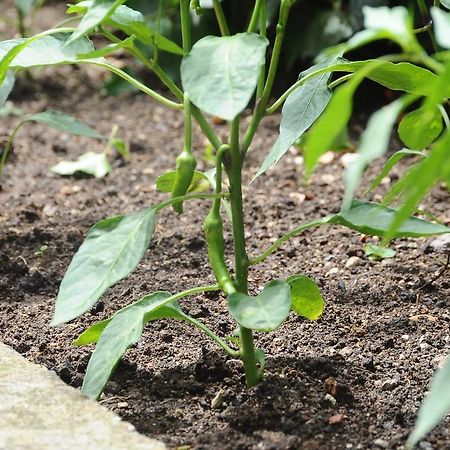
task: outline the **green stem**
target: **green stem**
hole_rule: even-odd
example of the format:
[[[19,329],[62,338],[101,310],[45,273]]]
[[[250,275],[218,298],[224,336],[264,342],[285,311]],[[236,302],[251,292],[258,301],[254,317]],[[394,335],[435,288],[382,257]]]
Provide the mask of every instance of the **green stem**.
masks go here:
[[[228,175],[230,182],[230,198],[232,214],[232,226],[235,262],[236,287],[239,292],[246,294],[248,293],[248,275],[249,261],[246,251],[242,191],[242,160],[239,142],[239,127],[240,121],[239,116],[231,122],[230,131],[231,167],[229,168]],[[250,329],[240,326],[241,348],[241,352],[246,378],[246,382],[249,387],[256,385],[260,378],[260,374],[258,370],[252,333]]]
[[[259,124],[265,114],[266,107],[270,97],[278,65],[288,17],[290,9],[292,5],[292,0],[282,0],[280,6],[279,17],[276,29],[276,35],[272,55],[269,66],[266,82],[258,104],[243,139],[241,151],[244,156],[246,154],[256,132]]]
[[[266,0],[262,0],[260,8],[259,18],[260,30],[260,36],[266,37],[267,33],[267,17],[266,4]],[[266,67],[265,63],[261,66],[258,81],[256,95],[256,99],[260,99],[262,95],[264,89],[265,81],[265,75]]]
[[[179,103],[170,100],[153,90],[149,88],[145,85],[134,78],[124,71],[116,67],[111,64],[98,61],[84,60],[80,60],[80,62],[90,63],[107,69],[114,73],[140,90],[152,98],[164,105],[172,109],[180,110],[183,109],[183,105]]]
[[[346,81],[354,76],[353,72],[349,74],[347,74],[335,80],[328,85],[328,89],[332,89]]]
[[[256,0],[255,5],[253,9],[252,15],[247,29],[247,32],[252,33],[256,28],[256,26],[259,20],[262,3],[265,3],[265,0]]]
[[[323,224],[327,224],[335,215],[331,215],[305,224],[295,228],[284,235],[272,244],[262,253],[258,256],[250,259],[249,262],[250,265],[255,265],[261,263],[288,240],[291,238],[300,234],[307,229],[315,227]]]
[[[188,94],[186,92],[184,95],[184,148],[188,153],[192,154],[192,122],[191,105]]]
[[[192,324],[198,328],[217,343],[227,354],[237,359],[240,355],[240,351],[232,349],[228,344],[211,330],[207,326],[202,323],[191,317],[186,315],[184,319]]]
[[[183,50],[186,56],[191,49],[191,40],[190,21],[189,0],[180,0],[180,16],[181,20],[182,42]]]
[[[21,127],[23,125],[28,121],[25,119],[18,123],[18,124],[13,130],[9,136],[6,143],[1,156],[0,163],[0,176],[2,175],[7,159],[11,151],[13,144],[13,142],[18,131]]]
[[[229,36],[230,34],[229,28],[226,20],[220,0],[213,0],[213,6],[217,20],[222,36]]]

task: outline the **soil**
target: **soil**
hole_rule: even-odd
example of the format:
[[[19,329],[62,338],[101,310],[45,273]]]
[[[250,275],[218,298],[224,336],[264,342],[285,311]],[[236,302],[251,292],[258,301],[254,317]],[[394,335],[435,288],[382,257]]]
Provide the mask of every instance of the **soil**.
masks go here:
[[[342,228],[329,227],[312,230],[294,239],[250,273],[251,293],[257,293],[266,282],[299,272],[315,278],[327,302],[323,316],[316,323],[292,315],[278,331],[256,335],[257,346],[264,349],[268,358],[265,379],[254,389],[245,388],[241,363],[225,356],[209,339],[184,323],[162,320],[147,326],[141,340],[128,351],[99,401],[135,425],[138,431],[166,442],[172,448],[240,450],[255,449],[350,449],[403,448],[432,375],[448,353],[450,333],[450,282],[445,275],[424,287],[446,263],[444,255],[427,251],[429,239],[395,240],[396,258],[380,262],[370,260],[363,254],[364,243],[374,241]],[[182,146],[182,116],[178,113],[166,110],[139,93],[114,98],[101,95],[102,74],[94,69],[63,68],[34,71],[32,80],[21,78],[16,87],[12,104],[27,114],[51,108],[68,112],[108,136],[113,125],[119,125],[119,135],[131,144],[132,160],[125,165],[116,155],[112,174],[102,180],[84,176],[60,177],[47,170],[62,159],[73,159],[88,150],[101,151],[104,142],[69,136],[37,124],[27,124],[17,135],[14,152],[2,177],[0,227],[0,339],[32,361],[54,370],[66,383],[79,388],[93,347],[75,348],[71,343],[85,328],[150,292],[160,290],[178,291],[213,282],[200,226],[209,202],[193,201],[180,217],[168,209],[159,215],[156,230],[148,252],[132,274],[108,291],[92,310],[68,324],[52,329],[49,325],[56,295],[66,268],[90,226],[104,217],[135,211],[167,198],[153,187],[157,176],[174,167],[174,160]],[[301,184],[301,155],[292,151],[273,169],[253,183],[248,184],[275,140],[279,117],[266,119],[251,149],[246,166],[245,200],[248,250],[254,256],[284,232],[304,222],[339,210],[342,194],[343,155],[334,153],[317,171],[306,188]],[[231,334],[236,326],[227,314],[226,299],[216,294],[195,296],[182,301],[183,309],[223,336]],[[439,185],[422,205],[444,223],[450,223],[448,190]],[[447,419],[420,443],[421,449],[450,449],[449,423]],[[0,122],[0,135],[6,135],[19,118],[9,115]],[[194,151],[201,156],[206,143],[197,132]],[[388,186],[389,178],[371,198],[378,201]],[[351,136],[357,136],[361,129],[360,121],[352,125]],[[368,180],[379,170],[381,162],[368,170]],[[402,166],[391,173],[391,182],[403,171]],[[227,249],[231,250],[231,237],[227,226]],[[221,402],[211,402],[220,393]],[[222,135],[226,127],[216,125]]]

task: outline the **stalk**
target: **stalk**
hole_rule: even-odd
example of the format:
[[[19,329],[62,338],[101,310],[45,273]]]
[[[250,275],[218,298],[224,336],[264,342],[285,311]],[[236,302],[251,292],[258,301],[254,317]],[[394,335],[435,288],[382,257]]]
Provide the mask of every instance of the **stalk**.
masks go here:
[[[243,203],[242,194],[242,160],[239,142],[239,116],[230,123],[230,129],[231,165],[228,172],[230,184],[230,199],[232,214],[232,227],[234,248],[236,288],[241,293],[248,294],[248,275],[249,261],[245,244]],[[240,326],[241,352],[244,368],[247,386],[254,386],[258,383],[260,376],[257,366],[252,330]]]

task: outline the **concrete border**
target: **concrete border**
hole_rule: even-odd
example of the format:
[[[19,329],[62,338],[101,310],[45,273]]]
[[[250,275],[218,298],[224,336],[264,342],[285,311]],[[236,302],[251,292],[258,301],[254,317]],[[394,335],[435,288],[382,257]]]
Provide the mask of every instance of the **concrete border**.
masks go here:
[[[163,443],[146,437],[137,433],[131,424],[121,421],[120,417],[99,404],[86,398],[77,390],[65,384],[52,372],[41,366],[33,364],[5,345],[0,343],[0,450],[168,450]]]

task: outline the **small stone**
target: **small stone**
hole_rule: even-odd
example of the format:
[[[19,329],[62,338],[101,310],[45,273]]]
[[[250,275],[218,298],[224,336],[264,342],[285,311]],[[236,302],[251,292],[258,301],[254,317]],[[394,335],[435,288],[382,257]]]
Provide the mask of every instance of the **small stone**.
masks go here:
[[[325,277],[329,277],[335,275],[339,273],[339,269],[335,267],[333,268],[331,268],[327,273],[326,271]]]
[[[382,449],[386,449],[389,447],[389,443],[386,440],[378,438],[373,441],[373,445],[377,447]]]
[[[336,414],[332,416],[328,419],[328,423],[331,425],[335,425],[338,424],[342,422],[344,418],[343,414]]]
[[[351,355],[353,352],[352,348],[351,348],[347,346],[343,348],[337,352],[343,357]]]
[[[211,401],[211,407],[212,409],[216,409],[220,408],[223,404],[225,392],[222,388],[215,396]]]
[[[327,393],[324,398],[325,401],[333,405],[333,406],[337,404],[337,402],[335,398],[331,395]]]
[[[325,153],[319,158],[319,162],[322,164],[328,164],[332,162],[335,159],[336,153],[332,151],[329,151]]]
[[[428,450],[432,450],[432,448],[433,448],[431,443],[427,441],[422,441],[420,442],[419,443],[419,449]]]
[[[120,402],[118,403],[117,404],[117,408],[122,409],[127,408],[129,406],[127,402]]]
[[[428,245],[426,250],[439,253],[443,253],[450,254],[450,234],[445,234],[433,239]]]
[[[381,390],[384,391],[391,391],[398,387],[400,383],[400,380],[397,378],[393,378],[384,381],[381,386]]]
[[[409,335],[405,334],[401,336],[401,339],[405,341],[408,341],[409,339]]]
[[[359,156],[357,153],[345,153],[340,159],[341,164],[345,167],[346,167],[351,163],[360,157]]]
[[[356,256],[353,256],[349,258],[345,264],[345,267],[348,268],[356,266],[360,264],[361,260],[360,258]]]

